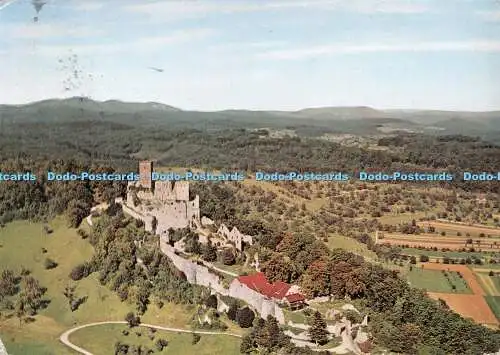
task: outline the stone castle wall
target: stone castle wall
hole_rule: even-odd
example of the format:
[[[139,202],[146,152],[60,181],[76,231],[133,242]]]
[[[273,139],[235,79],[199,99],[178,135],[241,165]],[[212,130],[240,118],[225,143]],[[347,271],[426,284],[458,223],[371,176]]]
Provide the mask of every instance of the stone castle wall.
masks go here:
[[[173,263],[175,267],[184,273],[189,283],[207,287],[222,295],[227,295],[244,301],[249,304],[263,319],[270,315],[274,316],[281,324],[285,324],[284,314],[282,310],[276,302],[264,296],[240,283],[237,279],[233,280],[228,289],[224,286],[220,277],[210,272],[208,268],[191,261],[183,258],[175,253],[175,249],[167,243],[166,238],[160,237],[160,249]]]
[[[269,315],[273,316],[277,319],[280,324],[285,324],[284,314],[281,308],[277,304],[276,302],[247,287],[236,279],[234,279],[230,285],[229,290],[229,296],[243,300],[253,307],[260,315],[264,320]]]
[[[122,204],[122,208],[124,212],[125,213],[136,219],[140,220],[144,222],[144,226],[146,231],[151,232],[153,231],[153,217],[148,215],[144,215],[132,209],[125,204]]]
[[[154,187],[154,197],[160,201],[189,201],[189,182],[183,181],[156,181]]]
[[[168,256],[175,266],[178,269],[184,273],[189,283],[207,287],[223,295],[229,295],[229,290],[223,286],[221,278],[213,273],[206,267],[191,261],[183,258],[175,253],[175,249],[167,243],[164,238],[160,238],[160,248],[163,253]]]

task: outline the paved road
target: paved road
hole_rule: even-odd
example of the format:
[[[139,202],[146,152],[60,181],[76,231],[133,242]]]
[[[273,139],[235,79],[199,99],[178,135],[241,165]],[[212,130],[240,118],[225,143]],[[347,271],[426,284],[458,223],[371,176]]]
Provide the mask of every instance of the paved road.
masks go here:
[[[101,322],[91,323],[79,326],[68,330],[64,333],[59,338],[62,343],[83,355],[95,355],[90,352],[84,349],[73,344],[69,341],[69,337],[73,332],[89,327],[110,324],[128,324],[124,321],[107,321],[105,322]],[[195,331],[177,328],[173,328],[160,326],[141,323],[141,326],[146,327],[153,328],[158,330],[162,330],[174,332],[187,333],[192,333],[194,332],[201,335],[223,335],[241,338],[241,335],[231,333],[221,332],[199,331]]]

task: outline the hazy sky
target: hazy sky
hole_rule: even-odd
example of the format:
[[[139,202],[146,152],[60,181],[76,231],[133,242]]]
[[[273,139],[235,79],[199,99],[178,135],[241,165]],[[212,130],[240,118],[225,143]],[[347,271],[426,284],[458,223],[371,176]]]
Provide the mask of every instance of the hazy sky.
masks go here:
[[[372,106],[378,108],[427,108],[461,110],[500,110],[500,0],[272,0],[157,1],[105,0],[50,0],[40,13],[38,22],[34,23],[35,10],[30,0],[0,1],[0,103],[23,103],[47,98],[86,95],[98,100],[117,99],[129,101],[158,101],[186,109],[211,110],[231,108],[264,109],[296,109],[315,106]],[[148,67],[164,68],[161,73]]]

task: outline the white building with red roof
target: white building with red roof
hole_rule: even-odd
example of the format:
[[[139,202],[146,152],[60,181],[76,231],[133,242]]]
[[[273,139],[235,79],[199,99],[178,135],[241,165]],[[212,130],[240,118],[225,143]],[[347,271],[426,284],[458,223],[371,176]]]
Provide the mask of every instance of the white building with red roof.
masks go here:
[[[280,304],[287,306],[293,309],[301,308],[305,302],[305,298],[300,292],[296,286],[280,281],[273,283],[269,282],[264,273],[260,272],[251,275],[241,276],[233,280],[230,286],[230,295],[237,295],[237,298],[242,298],[242,294],[249,296],[247,302],[258,309],[263,309],[260,300],[267,300],[275,302],[276,306]],[[265,308],[261,315],[264,319],[267,316]],[[270,309],[268,314],[271,314],[279,320],[277,316]],[[281,309],[279,313],[282,313]]]

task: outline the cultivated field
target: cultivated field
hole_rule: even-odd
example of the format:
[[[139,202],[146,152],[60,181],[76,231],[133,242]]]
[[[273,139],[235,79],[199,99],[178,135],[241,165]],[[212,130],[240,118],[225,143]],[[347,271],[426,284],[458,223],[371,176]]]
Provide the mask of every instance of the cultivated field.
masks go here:
[[[435,228],[437,232],[443,231],[447,233],[454,235],[458,232],[464,234],[469,233],[471,237],[478,237],[482,233],[487,236],[488,235],[500,237],[500,228],[476,225],[470,225],[459,223],[455,223],[439,221],[426,221],[424,222],[418,222],[417,224],[422,227],[426,227],[431,226]]]
[[[475,295],[461,295],[445,293],[438,293],[428,292],[429,296],[434,299],[443,299],[450,308],[464,317],[473,319],[476,322],[482,324],[499,325],[498,321],[495,315],[483,296]]]
[[[448,272],[448,271],[443,272],[439,270],[430,270],[414,267],[412,270],[407,272],[406,276],[412,287],[423,289],[432,292],[466,294],[471,294],[472,292],[466,281],[458,276],[457,272],[453,271]]]
[[[500,296],[500,277],[498,276],[491,276],[490,277],[488,273],[480,272],[476,272],[475,274],[486,294],[492,296]]]
[[[449,293],[428,292],[429,296],[435,299],[443,299],[448,305],[452,309],[465,317],[468,317],[479,323],[484,324],[498,325],[499,323],[495,315],[485,299],[485,292],[479,283],[471,269],[463,265],[449,265],[433,263],[424,264],[424,269],[431,270],[443,270],[460,272],[464,280],[466,280],[473,294],[469,295]]]
[[[485,299],[491,309],[497,318],[498,319],[500,319],[500,297],[498,296],[485,296]]]
[[[431,248],[436,247],[440,249],[445,248],[452,250],[459,250],[463,248],[472,248],[488,251],[500,251],[500,239],[496,238],[471,238],[473,243],[467,243],[467,237],[447,236],[443,236],[436,234],[419,234],[419,235],[395,233],[385,233],[383,238],[379,238],[378,244],[403,245],[416,248],[419,247]]]

